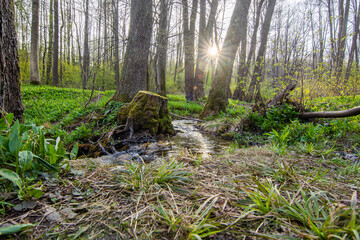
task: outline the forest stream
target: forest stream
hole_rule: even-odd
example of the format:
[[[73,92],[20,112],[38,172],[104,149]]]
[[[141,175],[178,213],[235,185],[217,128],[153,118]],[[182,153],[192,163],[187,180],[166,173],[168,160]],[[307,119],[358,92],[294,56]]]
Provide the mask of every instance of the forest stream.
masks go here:
[[[162,157],[167,158],[174,156],[178,156],[185,152],[204,158],[208,158],[213,154],[219,154],[225,147],[229,146],[229,142],[211,134],[203,132],[198,128],[196,126],[196,121],[190,120],[174,120],[172,123],[176,131],[176,135],[171,137],[161,139],[156,141],[132,145],[125,151],[121,151],[114,154],[102,156],[96,159],[105,164],[115,164],[122,165],[130,161],[143,162],[147,163]]]

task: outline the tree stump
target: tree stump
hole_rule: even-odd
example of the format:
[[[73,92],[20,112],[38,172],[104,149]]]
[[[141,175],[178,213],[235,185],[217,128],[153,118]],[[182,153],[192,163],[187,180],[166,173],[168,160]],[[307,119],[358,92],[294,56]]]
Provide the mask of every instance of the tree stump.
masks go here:
[[[172,121],[167,107],[168,103],[168,98],[150,92],[144,91],[139,91],[132,101],[121,108],[117,114],[118,121],[122,124],[126,124],[125,130],[130,130],[130,133],[137,133],[147,131],[153,136],[161,134],[173,135],[175,132],[171,122]]]

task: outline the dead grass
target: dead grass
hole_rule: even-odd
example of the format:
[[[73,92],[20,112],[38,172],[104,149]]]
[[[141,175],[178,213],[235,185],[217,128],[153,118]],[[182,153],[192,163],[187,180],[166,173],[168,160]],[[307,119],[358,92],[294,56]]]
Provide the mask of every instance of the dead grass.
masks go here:
[[[265,147],[253,147],[245,149],[240,149],[202,160],[200,165],[193,161],[194,156],[183,151],[183,155],[174,160],[178,167],[168,172],[186,171],[193,173],[188,177],[191,182],[173,180],[159,183],[150,181],[141,187],[136,187],[118,176],[125,176],[126,166],[117,167],[104,165],[93,159],[76,160],[71,163],[73,171],[63,176],[58,184],[45,183],[48,189],[46,196],[39,200],[35,209],[22,212],[9,212],[6,220],[3,219],[0,223],[37,223],[37,227],[15,238],[34,239],[181,239],[195,239],[199,237],[213,239],[290,239],[320,238],[314,233],[310,231],[300,223],[285,216],[279,218],[274,206],[267,214],[259,214],[255,206],[248,208],[252,204],[249,198],[249,191],[260,191],[256,181],[266,184],[270,181],[280,194],[288,193],[295,200],[300,199],[301,191],[312,192],[326,191],[332,202],[338,206],[351,206],[353,193],[359,188],[359,183],[354,184],[354,180],[338,179],[337,166],[312,157],[297,155],[279,156]],[[139,182],[158,177],[151,174],[167,163],[161,162],[151,165]],[[52,222],[48,217],[50,207],[62,217]],[[69,208],[75,215],[70,218],[63,210]],[[52,199],[50,193],[55,194],[58,198]]]

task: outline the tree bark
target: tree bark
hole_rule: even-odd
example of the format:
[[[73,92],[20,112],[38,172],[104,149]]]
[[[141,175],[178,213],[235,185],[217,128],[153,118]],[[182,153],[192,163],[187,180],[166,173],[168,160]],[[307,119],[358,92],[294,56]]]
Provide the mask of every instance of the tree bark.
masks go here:
[[[269,0],[268,6],[266,11],[264,23],[262,27],[261,34],[261,41],[253,72],[252,79],[249,88],[247,99],[248,102],[251,102],[255,97],[259,99],[260,91],[260,80],[262,76],[263,67],[265,58],[267,41],[268,39],[268,35],[270,28],[272,16],[275,8],[276,2],[276,0]]]
[[[31,37],[31,44],[30,63],[30,67],[31,65],[30,72],[30,83],[36,85],[42,84],[41,83],[39,69],[39,13],[40,5],[39,0],[32,0],[32,16]]]
[[[51,74],[53,55],[53,35],[54,37],[53,30],[53,22],[54,18],[53,13],[54,0],[50,0],[49,18],[48,35],[49,33],[48,42],[47,58],[46,67],[46,84],[50,84],[51,80]]]
[[[166,96],[166,62],[167,58],[168,38],[168,19],[169,1],[167,0],[160,0],[160,10],[158,35],[157,48],[157,69],[156,74],[157,91],[160,95],[165,96]]]
[[[342,73],[345,54],[346,42],[347,26],[349,13],[350,5],[350,0],[346,0],[345,10],[344,8],[343,10],[343,1],[345,0],[341,0],[340,2],[339,0],[339,25],[338,40],[336,58],[336,73],[337,83],[340,84],[341,80]]]
[[[198,50],[198,54],[197,59],[195,76],[194,85],[194,97],[196,101],[199,98],[204,97],[204,80],[206,73],[206,68],[209,63],[209,59],[208,50],[211,46],[210,47],[210,42],[215,21],[216,14],[218,6],[218,0],[213,0],[212,2],[208,20],[206,24],[206,0],[200,0],[200,22],[199,31]]]
[[[120,89],[120,65],[119,46],[119,0],[112,0],[114,12],[113,21],[113,26],[114,46],[115,48],[114,53],[115,61],[114,65],[115,79],[115,83],[117,87],[117,89]]]
[[[54,49],[53,56],[53,69],[52,73],[53,77],[53,84],[54,86],[58,86],[59,82],[59,71],[58,67],[59,63],[59,4],[58,6],[59,0],[54,0],[54,34],[53,51]]]
[[[89,42],[89,0],[86,0],[85,3],[85,20],[84,39],[84,51],[83,62],[82,81],[82,85],[83,89],[87,89],[88,79],[89,81],[90,75],[90,61]]]
[[[251,0],[237,0],[226,36],[221,51],[220,51],[218,63],[215,72],[215,76],[213,80],[212,85],[208,99],[204,108],[201,114],[201,118],[209,116],[218,115],[221,111],[225,112],[227,107],[228,103],[227,89],[229,85],[228,78],[229,74],[231,75],[232,70],[237,51],[241,40],[241,35],[244,31],[245,26],[249,10]]]
[[[360,106],[347,110],[341,111],[337,111],[319,112],[307,112],[301,113],[299,117],[303,119],[320,118],[342,118],[355,116],[360,115]]]
[[[152,33],[152,25],[153,21],[152,16],[152,1],[144,0],[132,0],[131,4],[130,27],[124,62],[121,75],[120,84],[112,100],[125,102],[129,102],[136,95],[138,91],[146,89],[146,82],[148,66],[148,58],[150,46],[150,42]]]
[[[183,8],[183,33],[184,41],[185,63],[185,90],[186,100],[190,101],[194,100],[194,66],[195,62],[194,53],[195,29],[195,25],[198,5],[198,0],[193,0],[190,18],[190,22],[189,24],[188,7],[188,0],[182,0]]]
[[[6,112],[13,113],[15,118],[22,122],[23,122],[23,116],[24,108],[22,102],[21,93],[20,72],[17,41],[14,18],[14,4],[13,0],[0,0],[0,84],[1,88],[0,105]]]

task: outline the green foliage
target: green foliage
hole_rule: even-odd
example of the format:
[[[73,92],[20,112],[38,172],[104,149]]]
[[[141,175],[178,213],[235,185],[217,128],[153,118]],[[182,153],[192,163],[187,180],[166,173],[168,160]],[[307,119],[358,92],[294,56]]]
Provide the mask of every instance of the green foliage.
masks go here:
[[[55,140],[45,138],[43,127],[38,127],[34,125],[27,125],[21,124],[17,121],[12,125],[13,114],[9,114],[4,118],[0,118],[0,188],[9,191],[13,189],[17,191],[19,199],[27,199],[33,197],[38,198],[42,196],[41,182],[34,183],[39,173],[44,172],[58,172],[59,168],[65,157],[66,152],[59,137]]]
[[[120,182],[127,188],[131,189],[136,190],[146,191],[156,186],[157,187],[167,188],[167,185],[176,190],[181,190],[176,186],[191,182],[191,179],[187,177],[192,173],[183,170],[183,164],[178,162],[174,158],[169,161],[154,162],[146,165],[133,162],[126,165],[126,169],[118,176]]]
[[[292,192],[283,190],[270,180],[263,183],[256,179],[253,179],[257,187],[254,189],[243,189],[249,198],[241,201],[241,205],[245,212],[253,212],[258,215],[271,215],[275,221],[294,230],[307,238],[326,239],[358,239],[360,227],[359,222],[359,217],[360,210],[357,205],[357,194],[355,191],[353,194],[350,207],[345,208],[335,204],[325,191],[314,192],[302,189]]]
[[[283,128],[293,120],[297,118],[298,117],[298,113],[296,110],[294,106],[287,104],[279,106],[273,107],[267,111],[265,116],[260,115],[256,112],[252,114],[250,114],[248,118],[249,118],[250,122],[253,122],[255,126],[263,131],[267,132],[273,130],[273,129],[278,130]]]
[[[203,107],[202,105],[196,102],[187,102],[184,96],[179,96],[169,95],[169,100],[168,105],[169,111],[175,114],[183,116],[196,116],[200,115],[201,112]]]
[[[80,115],[82,116],[88,113],[84,106],[90,95],[91,91],[89,90],[59,88],[47,86],[38,86],[22,85],[22,98],[25,108],[24,117],[26,123],[33,123],[38,124],[51,123],[59,121],[62,119],[65,121],[73,120]],[[108,91],[103,93],[97,92],[94,93],[94,97],[102,96],[99,102],[96,103],[89,106],[89,108],[97,106],[103,106],[114,93],[113,91]]]

